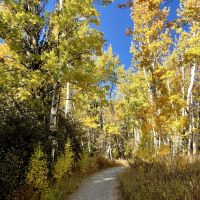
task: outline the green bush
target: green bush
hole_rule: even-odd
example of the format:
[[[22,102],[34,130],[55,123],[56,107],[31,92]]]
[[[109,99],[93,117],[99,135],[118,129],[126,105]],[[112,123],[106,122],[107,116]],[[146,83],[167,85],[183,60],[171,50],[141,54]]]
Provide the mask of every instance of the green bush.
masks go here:
[[[80,160],[78,164],[80,168],[80,169],[83,173],[87,172],[89,167],[90,161],[89,154],[85,151],[81,154],[80,159]]]

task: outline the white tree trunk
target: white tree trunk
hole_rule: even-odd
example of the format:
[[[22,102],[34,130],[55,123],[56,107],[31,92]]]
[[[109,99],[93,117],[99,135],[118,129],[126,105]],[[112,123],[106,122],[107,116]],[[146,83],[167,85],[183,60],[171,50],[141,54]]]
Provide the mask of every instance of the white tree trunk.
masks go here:
[[[59,105],[60,99],[60,88],[61,86],[59,81],[57,82],[56,83],[53,90],[53,94],[52,103],[50,115],[50,129],[53,131],[55,131],[57,127],[57,120],[58,120],[57,118]]]
[[[194,156],[197,155],[198,141],[198,132],[194,132],[193,135],[193,154]],[[193,119],[193,124],[194,122],[194,117]]]
[[[185,70],[183,66],[181,68],[182,80],[182,84],[181,88],[182,94],[182,98],[184,101],[185,97]],[[185,109],[183,106],[182,111],[182,115],[184,118],[185,114]]]
[[[192,136],[193,125],[194,125],[193,121],[193,117],[192,102],[193,104],[192,95],[192,90],[194,85],[195,75],[196,64],[194,64],[191,69],[191,73],[190,82],[188,89],[187,96],[187,111],[189,114],[189,130],[188,147],[188,156],[190,156],[191,152]]]
[[[188,149],[188,156],[190,156],[191,152],[191,147],[192,141],[193,137],[192,139],[193,124],[194,126],[193,121],[193,111],[191,110],[191,106],[189,106],[189,134]],[[192,96],[191,94],[190,103],[188,104],[192,104]]]
[[[189,109],[191,108],[189,108],[191,100],[192,90],[194,85],[195,75],[196,64],[194,64],[191,69],[191,73],[190,84],[188,88],[187,97],[187,109],[189,113]]]
[[[140,135],[139,131],[137,127],[134,127],[133,132],[134,130],[134,152],[138,149],[140,141]]]
[[[158,143],[158,147],[160,150],[161,146],[161,137],[159,135]]]
[[[112,159],[112,151],[111,142],[109,140],[108,145],[107,153],[108,157],[108,158]]]
[[[62,9],[63,0],[59,0],[59,11],[63,10]]]
[[[65,118],[66,118],[70,110],[70,84],[71,83],[67,82],[66,87],[66,98],[65,113]]]
[[[137,148],[138,144],[138,133],[135,127],[134,128],[134,152]]]
[[[91,137],[90,128],[88,131],[88,152],[91,153]]]
[[[192,136],[193,142],[192,140],[193,144],[192,142],[193,150],[193,155],[195,156],[197,153],[197,149],[198,137],[197,132],[193,130],[195,127],[195,123],[194,112],[192,108],[191,113],[191,120],[192,134],[193,138]],[[191,97],[191,105],[193,102],[193,97]]]
[[[198,103],[197,105],[198,109],[197,107],[197,113],[196,124],[195,122],[197,130],[197,132],[196,130],[193,136],[194,137],[193,141],[194,139],[193,148],[193,154],[196,155],[198,154],[198,149],[199,137],[200,123],[200,107],[199,109],[200,103]]]

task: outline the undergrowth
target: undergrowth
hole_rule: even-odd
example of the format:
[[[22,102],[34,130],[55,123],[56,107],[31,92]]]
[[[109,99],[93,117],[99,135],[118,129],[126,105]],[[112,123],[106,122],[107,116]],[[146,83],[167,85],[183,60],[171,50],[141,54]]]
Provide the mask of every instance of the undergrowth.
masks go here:
[[[60,181],[58,181],[51,185],[47,190],[43,198],[41,199],[48,200],[58,200],[67,199],[67,196],[74,192],[79,185],[82,179],[99,170],[102,169],[119,165],[118,163],[113,160],[110,160],[102,156],[89,157],[88,153],[84,152],[81,156],[81,159],[75,165],[73,171],[71,171],[70,175],[69,173],[64,175]]]
[[[138,158],[130,163],[130,167],[123,172],[119,177],[120,181],[121,189],[125,200],[200,200],[200,162],[188,163],[186,159],[182,158],[177,158],[172,161],[168,162],[164,161],[145,161]]]
[[[83,178],[101,169],[102,169],[119,165],[115,160],[108,159],[103,156],[99,155],[91,157],[86,150],[79,155],[79,159],[75,159],[75,155],[72,148],[70,139],[68,140],[64,146],[64,151],[59,155],[55,161],[54,165],[50,170],[48,167],[47,157],[42,147],[39,144],[35,149],[30,160],[26,173],[26,183],[22,187],[15,191],[9,199],[22,200],[57,200],[66,199],[68,195],[74,192]]]

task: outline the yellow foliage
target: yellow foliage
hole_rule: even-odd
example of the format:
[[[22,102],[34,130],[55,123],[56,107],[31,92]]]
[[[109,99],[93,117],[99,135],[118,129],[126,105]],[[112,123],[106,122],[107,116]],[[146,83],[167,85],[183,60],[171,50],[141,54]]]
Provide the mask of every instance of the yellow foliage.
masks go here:
[[[119,134],[119,127],[113,123],[109,123],[111,124],[106,124],[105,127],[106,132],[110,134]]]
[[[40,146],[38,146],[35,150],[32,156],[29,164],[28,171],[26,178],[27,183],[35,188],[39,189],[43,189],[47,187],[48,183],[47,180],[48,172],[46,155],[45,155]]]
[[[56,162],[54,169],[54,177],[58,180],[60,180],[65,174],[70,172],[72,168],[74,161],[74,156],[71,146],[70,141],[68,141],[65,145],[64,153],[62,153]]]
[[[84,118],[82,118],[82,123],[83,121],[84,126],[91,128],[97,128],[98,124],[97,125],[98,116],[92,117],[93,116],[88,116]]]
[[[169,155],[171,151],[169,146],[167,145],[161,145],[161,146],[158,153],[159,156],[164,157],[168,155],[168,153]]]

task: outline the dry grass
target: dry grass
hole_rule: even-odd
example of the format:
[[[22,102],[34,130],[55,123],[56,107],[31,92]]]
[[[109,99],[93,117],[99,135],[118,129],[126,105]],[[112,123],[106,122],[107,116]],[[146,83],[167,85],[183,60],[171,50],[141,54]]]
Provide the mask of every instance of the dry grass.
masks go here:
[[[129,162],[127,160],[123,159],[119,159],[115,160],[116,165],[120,166],[129,167]]]
[[[177,158],[174,161],[169,163],[160,161],[156,161],[152,162],[144,161],[138,159],[131,163],[129,168],[120,176],[121,189],[125,199],[128,200],[200,200],[200,162],[188,163],[185,159],[181,158]]]

